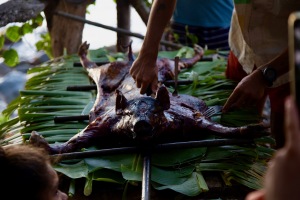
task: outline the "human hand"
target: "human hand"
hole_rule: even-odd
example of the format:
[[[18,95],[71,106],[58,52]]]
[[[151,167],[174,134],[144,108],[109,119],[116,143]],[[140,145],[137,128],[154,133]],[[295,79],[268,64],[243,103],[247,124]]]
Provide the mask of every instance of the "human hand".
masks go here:
[[[265,178],[266,198],[268,200],[300,200],[300,191],[299,187],[300,183],[300,175],[299,171],[300,167],[300,136],[299,115],[297,107],[294,100],[290,97],[286,99],[285,106],[285,132],[286,142],[283,148],[279,150],[275,155],[271,162]]]
[[[158,70],[156,64],[156,56],[148,54],[143,54],[141,51],[140,54],[136,60],[134,62],[130,70],[130,73],[133,78],[136,82],[136,87],[141,88],[140,91],[141,94],[147,93],[147,95],[150,95],[152,91],[152,93],[156,93],[158,81]],[[148,91],[150,90],[151,92]]]
[[[223,107],[223,112],[226,112],[231,109],[235,108],[239,108],[252,106],[257,104],[265,95],[265,83],[262,74],[260,70],[256,70],[251,74],[243,78],[238,84],[228,99]]]
[[[268,170],[265,177],[265,184],[263,190],[255,191],[248,194],[246,200],[264,200],[262,199],[271,200],[296,200],[300,199],[300,192],[299,188],[300,182],[300,176],[299,172],[300,166],[300,136],[299,115],[297,111],[297,107],[293,99],[290,96],[285,103],[285,130],[286,142],[284,147],[278,151],[270,162]]]

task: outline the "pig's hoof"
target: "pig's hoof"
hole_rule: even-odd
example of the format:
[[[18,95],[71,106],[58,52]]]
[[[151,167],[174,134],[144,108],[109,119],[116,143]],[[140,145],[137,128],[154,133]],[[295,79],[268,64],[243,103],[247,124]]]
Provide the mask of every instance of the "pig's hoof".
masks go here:
[[[255,138],[269,135],[268,130],[267,132],[268,127],[263,124],[253,124],[249,125],[241,129],[241,133],[243,137],[250,138]]]
[[[194,46],[194,50],[196,54],[198,54],[203,55],[204,53],[204,49],[200,46],[196,44]]]
[[[81,44],[78,51],[78,55],[81,56],[89,54],[88,53],[89,45],[91,44],[88,44],[85,40],[85,42]]]
[[[34,146],[42,148],[49,152],[50,151],[50,147],[47,141],[40,135],[35,131],[32,131],[31,136],[29,139],[29,144],[33,145]]]

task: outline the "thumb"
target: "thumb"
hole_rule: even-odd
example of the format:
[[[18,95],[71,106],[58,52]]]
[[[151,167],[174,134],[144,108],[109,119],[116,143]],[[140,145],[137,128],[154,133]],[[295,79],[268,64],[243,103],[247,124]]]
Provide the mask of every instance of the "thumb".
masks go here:
[[[295,147],[299,148],[300,140],[300,134],[299,119],[299,115],[297,106],[293,98],[291,96],[287,98],[285,102],[285,130],[286,146],[291,147]]]

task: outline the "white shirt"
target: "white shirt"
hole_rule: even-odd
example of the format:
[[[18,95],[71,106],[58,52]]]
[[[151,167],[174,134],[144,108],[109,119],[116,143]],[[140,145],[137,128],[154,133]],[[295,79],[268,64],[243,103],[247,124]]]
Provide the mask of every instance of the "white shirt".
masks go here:
[[[233,13],[231,24],[231,29],[229,35],[229,42],[231,49],[243,67],[244,71],[249,74],[253,71],[254,65],[258,67],[270,61],[281,53],[287,48],[288,42],[288,27],[287,23],[290,13],[296,11],[300,11],[300,0],[235,0],[235,10]]]

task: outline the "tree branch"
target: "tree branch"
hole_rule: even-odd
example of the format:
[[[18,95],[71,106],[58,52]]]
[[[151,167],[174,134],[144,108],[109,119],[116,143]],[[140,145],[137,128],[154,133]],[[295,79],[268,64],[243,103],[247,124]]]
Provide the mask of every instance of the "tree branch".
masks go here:
[[[141,18],[143,22],[144,22],[146,26],[148,21],[148,20],[150,12],[150,8],[146,5],[144,1],[140,0],[129,0],[130,3],[137,12]]]
[[[43,11],[46,5],[46,2],[38,1],[40,0],[26,0],[28,1],[20,0],[11,0],[7,2],[0,5],[0,27],[2,27],[12,22],[25,22],[35,17],[42,11]]]

